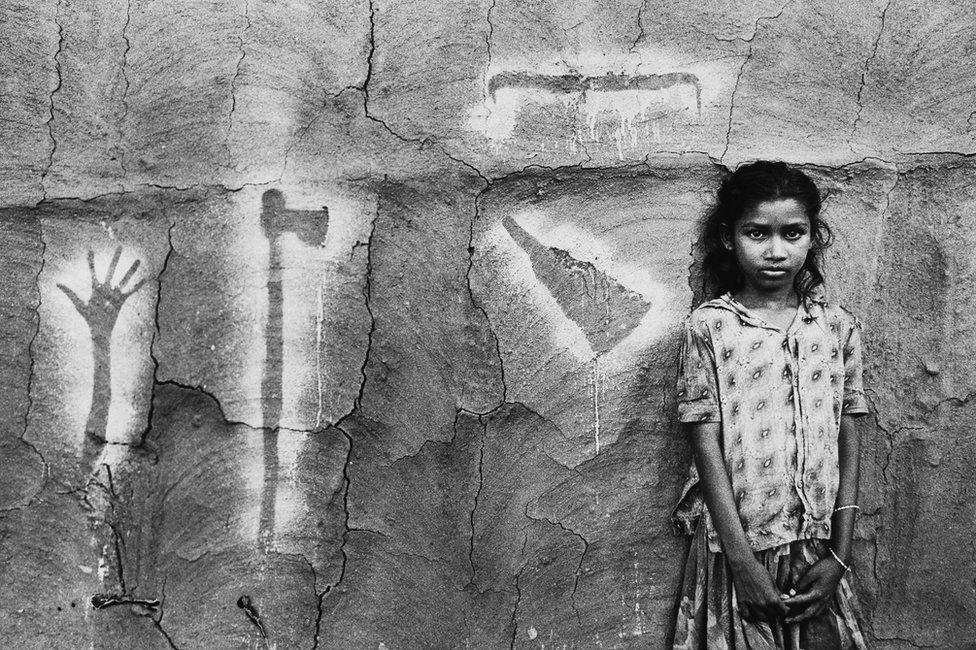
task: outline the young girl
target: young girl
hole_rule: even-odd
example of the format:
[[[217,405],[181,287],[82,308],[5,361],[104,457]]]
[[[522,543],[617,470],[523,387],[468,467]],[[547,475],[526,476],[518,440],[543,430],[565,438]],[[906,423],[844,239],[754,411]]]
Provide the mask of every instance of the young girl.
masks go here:
[[[679,362],[678,411],[690,434],[695,457],[689,482],[673,517],[694,538],[686,566],[675,631],[674,648],[862,648],[866,645],[857,621],[856,601],[848,579],[858,490],[858,441],[853,416],[868,413],[862,387],[860,323],[852,314],[824,299],[820,257],[831,236],[820,216],[821,199],[817,188],[807,175],[782,163],[758,162],[740,167],[724,182],[704,228],[706,288],[718,296],[696,308],[688,318]]]

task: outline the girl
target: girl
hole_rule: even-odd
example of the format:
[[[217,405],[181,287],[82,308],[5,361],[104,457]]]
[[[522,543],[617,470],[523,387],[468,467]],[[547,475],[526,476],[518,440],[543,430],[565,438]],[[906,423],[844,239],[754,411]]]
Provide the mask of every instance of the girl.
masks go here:
[[[819,215],[821,202],[817,187],[805,174],[782,163],[760,162],[741,166],[723,183],[704,227],[706,289],[720,296],[697,307],[686,321],[677,388],[679,419],[688,425],[695,456],[691,477],[673,517],[694,538],[687,562],[675,631],[674,648],[864,648],[865,644],[858,624],[855,599],[848,579],[858,487],[858,439],[852,416],[868,413],[862,387],[860,323],[851,313],[825,301],[822,290],[821,252],[830,242],[830,231]]]

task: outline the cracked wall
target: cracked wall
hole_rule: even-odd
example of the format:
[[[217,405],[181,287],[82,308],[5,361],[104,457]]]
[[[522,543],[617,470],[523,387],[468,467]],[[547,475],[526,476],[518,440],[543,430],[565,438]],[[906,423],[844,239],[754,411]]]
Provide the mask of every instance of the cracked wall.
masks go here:
[[[828,255],[829,294],[864,320],[870,416],[863,421],[862,504],[854,561],[869,634],[879,648],[963,646],[976,636],[972,395],[976,223],[973,10],[968,4],[880,0],[851,8],[843,2],[576,2],[485,0],[450,3],[162,3],[44,0],[3,6],[2,139],[0,335],[0,554],[0,635],[19,647],[658,647],[667,642],[686,542],[667,521],[688,459],[671,398],[679,321],[701,295],[695,225],[724,175],[745,159],[776,158],[803,165],[825,192],[824,212],[838,239]]]

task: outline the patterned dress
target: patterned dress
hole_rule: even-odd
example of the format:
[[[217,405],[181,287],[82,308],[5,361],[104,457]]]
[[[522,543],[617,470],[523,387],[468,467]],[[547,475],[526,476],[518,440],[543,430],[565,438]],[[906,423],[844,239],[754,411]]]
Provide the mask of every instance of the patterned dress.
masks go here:
[[[799,305],[794,320],[786,331],[775,328],[727,294],[700,306],[689,316],[679,361],[678,396],[679,420],[687,423],[718,422],[722,424],[721,443],[738,514],[749,545],[783,592],[790,589],[811,564],[828,555],[831,523],[839,479],[837,445],[841,416],[868,413],[862,386],[860,323],[852,314],[817,297]],[[843,577],[831,607],[821,616],[791,627],[783,621],[753,622],[740,618],[732,577],[699,488],[697,471],[694,466],[674,514],[675,524],[694,537],[686,566],[675,630],[674,648],[866,648],[859,626],[856,601],[849,576]]]

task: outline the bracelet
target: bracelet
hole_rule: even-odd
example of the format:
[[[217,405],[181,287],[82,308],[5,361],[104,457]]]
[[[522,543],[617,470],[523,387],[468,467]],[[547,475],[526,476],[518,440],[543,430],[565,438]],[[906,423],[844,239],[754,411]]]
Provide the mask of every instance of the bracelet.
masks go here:
[[[833,509],[834,514],[835,513],[842,510],[851,509],[856,509],[859,511],[861,510],[859,505],[855,504],[851,504],[842,506]]]
[[[836,553],[832,547],[828,546],[828,549],[833,557],[845,570],[845,572],[851,571],[851,567],[844,563]]]

